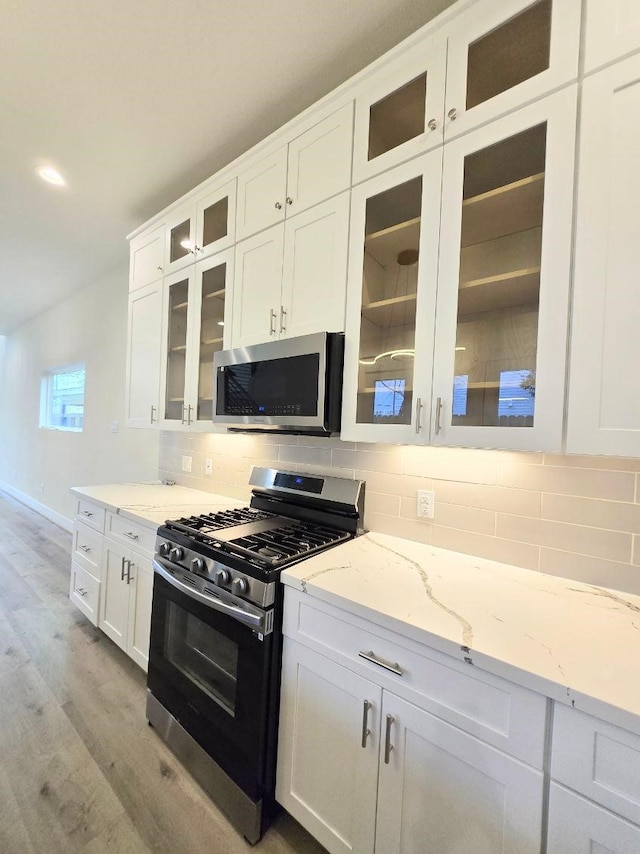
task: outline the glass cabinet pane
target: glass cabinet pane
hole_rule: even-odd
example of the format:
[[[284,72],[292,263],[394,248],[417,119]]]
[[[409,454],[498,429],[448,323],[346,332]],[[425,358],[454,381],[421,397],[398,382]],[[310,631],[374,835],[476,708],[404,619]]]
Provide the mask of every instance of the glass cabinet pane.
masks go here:
[[[183,410],[185,393],[188,291],[188,279],[171,285],[169,289],[169,301],[168,308],[169,314],[167,348],[167,365],[165,399],[165,419],[172,420],[183,420]]]
[[[421,213],[422,177],[417,178],[369,198],[366,203],[365,243],[362,283],[362,299],[359,351],[357,409],[356,420],[360,423],[411,424],[415,343],[416,308]]]
[[[204,209],[203,216],[203,225],[202,246],[205,247],[216,242],[227,235],[228,231],[228,217],[229,201],[227,195]]]
[[[422,134],[425,130],[426,93],[427,77],[426,72],[371,106],[369,117],[369,130],[368,161]]]
[[[198,368],[197,420],[212,420],[213,380],[213,353],[222,349],[223,343],[226,276],[226,262],[205,271],[202,275],[200,345]]]
[[[170,232],[170,264],[188,255],[191,250],[190,227],[190,220],[188,219],[172,228]]]
[[[451,424],[456,425],[531,427],[534,423],[542,225],[545,175],[546,127],[544,123],[465,157],[455,362]]]
[[[468,51],[466,108],[470,109],[509,89],[549,68],[552,0],[541,0],[470,45]]]

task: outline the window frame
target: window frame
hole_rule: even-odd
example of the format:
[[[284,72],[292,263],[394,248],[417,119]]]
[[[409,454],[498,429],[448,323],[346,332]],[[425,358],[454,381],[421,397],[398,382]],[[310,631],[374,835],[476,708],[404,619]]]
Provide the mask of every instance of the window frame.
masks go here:
[[[75,433],[82,433],[84,429],[84,424],[86,389],[86,365],[83,361],[67,365],[49,369],[43,372],[41,378],[39,417],[39,428],[48,430]],[[82,390],[82,410],[80,426],[57,425],[53,423],[54,381],[57,376],[75,373],[83,371],[84,377],[84,382]]]

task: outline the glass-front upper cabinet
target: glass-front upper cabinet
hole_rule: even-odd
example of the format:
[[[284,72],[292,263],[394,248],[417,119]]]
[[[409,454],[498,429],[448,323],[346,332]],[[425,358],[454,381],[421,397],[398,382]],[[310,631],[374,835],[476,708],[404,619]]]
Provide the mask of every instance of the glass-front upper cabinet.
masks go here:
[[[449,31],[444,126],[445,138],[451,138],[517,108],[565,83],[577,78],[580,31],[581,0],[487,0],[467,9]]]
[[[342,427],[341,434],[344,439],[398,442],[415,441],[420,435],[421,425],[429,422],[433,327],[437,265],[440,194],[441,151],[435,150],[363,184],[353,190],[351,224]]]
[[[165,279],[163,339],[165,343],[162,384],[163,391],[162,427],[180,429],[211,425],[213,390],[213,353],[228,345],[231,326],[229,285],[233,276],[233,250],[231,249],[197,263],[195,267]]]
[[[176,211],[168,220],[166,228],[165,249],[165,272],[170,274],[195,262],[225,249],[235,242],[236,178],[221,186],[206,191],[203,195]]]
[[[556,451],[561,446],[569,294],[573,161],[577,87],[570,87],[444,146],[443,193],[434,370],[434,394],[431,441],[436,444]]]

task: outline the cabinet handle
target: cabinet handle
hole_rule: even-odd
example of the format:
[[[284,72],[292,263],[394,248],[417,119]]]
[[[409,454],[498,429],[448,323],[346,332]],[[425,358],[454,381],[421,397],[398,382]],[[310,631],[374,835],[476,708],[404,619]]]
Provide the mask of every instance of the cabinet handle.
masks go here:
[[[123,532],[123,535],[131,539],[132,540],[137,540],[139,539],[139,535],[132,532]]]
[[[186,415],[187,407],[183,405],[182,409],[182,413],[181,424],[184,425],[186,424]]]
[[[84,510],[80,512],[80,516],[81,515],[88,517],[92,517],[94,514],[95,513],[85,510]]]
[[[187,426],[190,426],[192,423],[191,413],[193,408],[191,405],[187,405]]]
[[[286,204],[290,206],[293,204],[293,200],[291,197],[287,196],[286,199]]]
[[[162,272],[163,270],[162,266],[157,266],[157,271],[158,271]]]
[[[416,398],[416,423],[415,430],[416,434],[420,433],[422,428],[421,421],[421,415],[423,406],[421,397]]]
[[[125,575],[125,562],[126,560],[124,556],[121,559],[121,581],[124,581]]]
[[[283,305],[280,308],[280,331],[281,333],[286,331],[286,322],[287,312]]]
[[[433,131],[437,129],[438,124],[435,118],[431,118],[428,122],[428,126],[429,130]]]
[[[457,109],[453,108],[448,111],[447,115],[448,117],[451,121],[455,121],[457,117]]]
[[[127,584],[130,584],[132,580],[134,580],[131,575],[131,571],[132,561],[128,560],[126,561],[127,567],[126,580]]]
[[[371,734],[371,730],[367,727],[368,721],[368,715],[370,708],[371,710],[372,705],[369,700],[364,700],[363,707],[362,731],[361,744],[361,748],[366,748],[366,743],[367,737]]]
[[[85,597],[87,595],[88,591],[82,588],[79,587],[75,589],[75,592],[81,596],[81,597]]]
[[[441,418],[442,414],[443,402],[441,397],[437,397],[436,400],[435,417],[434,432],[437,436],[441,431]]]
[[[276,312],[272,307],[270,310],[270,327],[269,331],[270,335],[274,335],[276,332]]]
[[[86,553],[89,553],[91,550],[91,548],[85,545],[81,545],[80,544],[79,549]]]
[[[150,420],[151,424],[155,423],[155,419],[154,414],[157,408],[153,405],[151,405]]]
[[[399,676],[403,676],[403,671],[397,662],[391,663],[376,656],[372,650],[366,651],[359,651],[358,656],[387,670],[394,673]]]
[[[282,209],[282,205],[280,202],[276,202],[274,206],[275,208],[275,209],[279,210]]]
[[[387,714],[386,719],[385,749],[384,752],[384,764],[389,765],[391,751],[394,749],[391,743],[391,728],[396,719],[393,715]]]

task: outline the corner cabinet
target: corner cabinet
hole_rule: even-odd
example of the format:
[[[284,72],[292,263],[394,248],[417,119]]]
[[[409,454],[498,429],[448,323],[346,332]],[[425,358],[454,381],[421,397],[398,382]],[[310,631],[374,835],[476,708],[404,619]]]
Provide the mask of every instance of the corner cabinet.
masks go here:
[[[162,343],[161,335],[163,287],[161,279],[129,293],[125,405],[127,427],[144,428],[157,427],[159,418],[159,383]]]
[[[561,447],[571,258],[572,193],[577,89],[574,85],[463,136],[353,190],[342,438],[358,441],[421,442],[459,446],[557,450]]]

